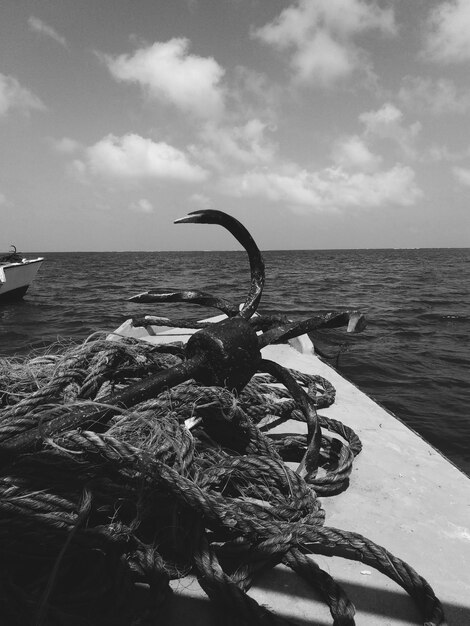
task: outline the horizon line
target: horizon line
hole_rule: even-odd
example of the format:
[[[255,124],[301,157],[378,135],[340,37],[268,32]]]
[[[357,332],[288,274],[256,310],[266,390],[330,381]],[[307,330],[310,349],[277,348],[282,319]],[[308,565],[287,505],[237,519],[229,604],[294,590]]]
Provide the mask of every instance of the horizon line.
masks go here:
[[[56,254],[79,253],[90,253],[94,254],[107,253],[145,253],[149,252],[158,253],[192,253],[237,252],[245,252],[243,248],[238,249],[158,249],[119,249],[93,250],[89,249],[63,250],[39,250],[35,251],[19,252],[21,254]],[[259,250],[262,252],[304,252],[329,251],[356,251],[379,250],[469,250],[470,246],[415,246],[393,247],[363,247],[349,248],[345,247],[331,248],[268,248]]]

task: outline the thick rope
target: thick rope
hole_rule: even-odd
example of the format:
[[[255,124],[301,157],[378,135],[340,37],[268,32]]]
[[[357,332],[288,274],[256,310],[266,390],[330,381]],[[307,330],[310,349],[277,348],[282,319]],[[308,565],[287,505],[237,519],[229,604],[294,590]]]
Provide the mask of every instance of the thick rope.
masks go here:
[[[329,606],[335,626],[354,625],[354,606],[334,580],[317,566],[311,555],[341,556],[373,566],[401,585],[415,600],[426,626],[443,624],[443,611],[429,584],[408,565],[361,535],[325,526],[325,514],[316,494],[331,495],[347,487],[354,457],[360,450],[360,442],[351,428],[319,415],[323,432],[319,466],[303,477],[289,468],[285,461],[300,461],[308,446],[307,435],[277,436],[269,434],[270,426],[289,419],[306,421],[292,397],[268,375],[257,374],[237,398],[225,388],[199,386],[190,380],[114,416],[107,425],[85,431],[73,430],[47,438],[37,450],[4,458],[0,470],[0,609],[5,625],[122,625],[158,618],[170,592],[169,580],[193,574],[214,604],[240,624],[284,626],[290,622],[257,603],[246,592],[265,570],[283,562],[314,587]],[[133,341],[111,342],[95,339],[61,354],[39,357],[8,369],[6,361],[0,368],[0,441],[38,425],[74,407],[96,402],[151,373],[167,368],[182,360],[178,349]],[[323,378],[290,372],[309,393],[317,409],[334,401],[334,388]]]

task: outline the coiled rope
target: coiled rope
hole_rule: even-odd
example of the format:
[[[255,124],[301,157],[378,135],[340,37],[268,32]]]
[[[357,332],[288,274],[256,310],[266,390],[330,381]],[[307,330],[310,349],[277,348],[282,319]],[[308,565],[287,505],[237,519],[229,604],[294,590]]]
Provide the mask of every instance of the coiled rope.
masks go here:
[[[317,467],[294,473],[287,463],[301,460],[307,449],[307,435],[270,435],[270,427],[288,419],[305,420],[304,413],[287,391],[268,374],[256,374],[237,396],[222,387],[204,386],[189,380],[125,410],[117,411],[109,422],[82,430],[74,429],[47,437],[32,451],[0,456],[0,612],[3,624],[18,626],[72,626],[157,623],[170,591],[170,580],[194,574],[211,601],[237,624],[278,626],[290,624],[246,594],[255,579],[277,564],[282,562],[317,589],[328,604],[335,626],[354,625],[354,607],[340,586],[314,562],[311,554],[336,555],[362,562],[381,571],[402,586],[415,600],[426,626],[443,624],[443,610],[428,583],[404,562],[359,534],[325,526],[325,514],[317,495],[331,495],[346,488],[354,457],[360,450],[360,441],[350,427],[319,415],[323,433]],[[85,405],[101,406],[110,394],[178,363],[185,357],[179,346],[155,346],[126,338],[114,343],[95,336],[80,346],[20,362],[2,361],[0,369],[0,452],[3,440]],[[290,371],[320,410],[334,401],[334,388],[323,378]]]

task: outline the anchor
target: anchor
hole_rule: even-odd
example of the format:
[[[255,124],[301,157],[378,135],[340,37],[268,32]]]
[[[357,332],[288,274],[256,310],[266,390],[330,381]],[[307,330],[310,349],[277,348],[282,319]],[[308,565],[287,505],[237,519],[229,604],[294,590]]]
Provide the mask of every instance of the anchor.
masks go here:
[[[306,393],[301,385],[310,386],[315,377],[290,370],[262,357],[261,349],[315,329],[345,326],[350,333],[364,329],[364,318],[358,311],[332,312],[296,322],[281,316],[264,316],[257,313],[264,283],[264,264],[258,248],[242,224],[222,212],[198,211],[176,222],[217,223],[232,231],[248,252],[251,271],[251,286],[242,306],[204,292],[154,289],[130,299],[134,302],[189,302],[215,306],[228,316],[220,322],[189,323],[196,330],[186,345],[183,361],[103,398],[70,409],[58,403],[52,386],[43,394],[40,389],[7,408],[0,438],[0,461],[14,461],[2,469],[3,577],[8,581],[2,603],[20,624],[24,607],[29,623],[44,623],[51,615],[68,624],[68,614],[95,621],[106,614],[106,623],[131,623],[135,615],[149,617],[142,592],[147,591],[153,618],[166,620],[158,611],[169,590],[169,579],[195,574],[202,589],[223,609],[235,612],[252,623],[284,623],[245,593],[260,571],[281,562],[308,580],[327,601],[335,624],[354,624],[354,607],[341,587],[307,555],[340,556],[372,566],[402,586],[415,600],[428,626],[445,623],[442,607],[427,581],[404,562],[362,535],[324,525],[325,514],[316,495],[333,495],[346,487],[353,457],[360,451],[360,442],[349,426],[316,413],[321,398]],[[137,346],[121,337],[122,344],[100,341],[97,353],[78,370],[85,390],[95,357],[105,365],[98,386],[101,392],[107,382],[128,379],[136,369],[127,365],[142,357],[150,369],[158,364],[145,356],[171,354],[172,364],[182,351],[176,346],[150,346],[141,341],[131,361],[108,361],[109,354],[134,350]],[[294,403],[281,391],[279,405],[291,405],[287,414],[279,415],[270,399],[266,404],[260,420],[256,418],[257,389],[271,385],[272,377],[286,387]],[[309,434],[276,438],[275,432],[265,436],[266,421],[276,417],[305,420]],[[297,460],[281,452],[300,451],[304,455],[295,475],[285,462]],[[157,395],[189,379],[209,388],[190,383],[157,398]],[[50,378],[63,378],[62,392],[67,390],[68,374],[58,370]],[[259,387],[251,377],[258,372],[266,372]],[[181,404],[175,412],[171,403],[179,396]],[[334,436],[322,436],[320,425]],[[23,608],[21,598],[30,598]]]
[[[7,457],[12,453],[36,449],[46,439],[71,429],[101,429],[122,407],[127,409],[191,378],[203,385],[224,387],[239,393],[257,371],[268,373],[285,386],[297,402],[307,423],[307,450],[298,470],[302,475],[317,466],[321,442],[321,430],[313,400],[296,381],[287,369],[261,356],[261,349],[269,344],[282,342],[305,333],[322,328],[336,328],[347,325],[347,332],[361,332],[365,326],[364,316],[357,311],[330,312],[295,323],[282,316],[255,315],[262,295],[265,278],[265,268],[261,252],[247,229],[236,219],[222,211],[199,210],[179,219],[175,223],[194,223],[217,224],[227,229],[241,244],[248,254],[251,278],[250,287],[244,303],[240,306],[227,300],[196,290],[152,289],[130,298],[135,303],[187,302],[216,308],[227,314],[227,319],[217,322],[186,322],[186,326],[199,329],[190,338],[185,347],[185,358],[181,363],[129,386],[103,400],[103,408],[85,406],[51,419],[20,433],[4,439],[0,444],[0,454]],[[149,324],[153,317],[147,316],[143,319],[135,318],[134,325]]]

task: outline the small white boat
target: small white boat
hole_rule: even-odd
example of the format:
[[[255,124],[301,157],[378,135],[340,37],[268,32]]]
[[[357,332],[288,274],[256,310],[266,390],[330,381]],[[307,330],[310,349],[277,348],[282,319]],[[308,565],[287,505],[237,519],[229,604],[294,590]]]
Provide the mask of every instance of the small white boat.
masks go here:
[[[31,259],[24,258],[21,254],[17,253],[15,246],[12,246],[13,250],[6,254],[0,255],[0,302],[22,298],[31,284],[44,261],[44,257],[39,257]]]

